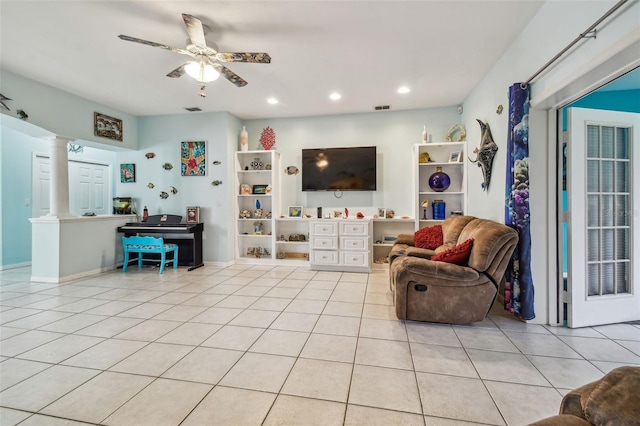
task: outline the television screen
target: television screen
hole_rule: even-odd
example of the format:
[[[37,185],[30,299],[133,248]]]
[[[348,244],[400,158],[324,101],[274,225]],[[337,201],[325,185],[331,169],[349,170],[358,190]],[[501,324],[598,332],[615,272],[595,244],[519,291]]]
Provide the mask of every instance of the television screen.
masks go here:
[[[302,149],[302,191],[376,191],[376,146],[368,147],[329,148],[317,149]]]

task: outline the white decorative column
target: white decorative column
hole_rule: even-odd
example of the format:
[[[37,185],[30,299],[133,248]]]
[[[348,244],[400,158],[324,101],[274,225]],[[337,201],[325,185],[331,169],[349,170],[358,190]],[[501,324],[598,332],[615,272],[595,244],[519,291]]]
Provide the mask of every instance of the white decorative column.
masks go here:
[[[73,217],[69,209],[68,147],[68,143],[76,140],[73,139],[57,135],[50,139],[50,163],[51,167],[50,178],[50,211],[48,216],[52,217],[61,218]]]

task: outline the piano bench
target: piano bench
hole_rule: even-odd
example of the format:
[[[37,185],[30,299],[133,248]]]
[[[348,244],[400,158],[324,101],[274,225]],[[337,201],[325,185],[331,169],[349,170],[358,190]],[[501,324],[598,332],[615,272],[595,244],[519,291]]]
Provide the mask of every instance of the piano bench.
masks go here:
[[[157,262],[157,259],[144,259],[143,254],[150,253],[160,254],[160,268],[159,273],[162,274],[164,270],[165,264],[173,262],[173,268],[177,270],[178,264],[178,244],[165,244],[163,238],[159,238],[148,236],[131,236],[122,238],[124,255],[124,260],[122,272],[126,272],[129,261],[138,260],[138,268],[142,267],[144,261],[150,261]],[[173,259],[166,260],[166,254],[173,252]],[[130,253],[136,253],[138,257],[130,259],[129,256]]]

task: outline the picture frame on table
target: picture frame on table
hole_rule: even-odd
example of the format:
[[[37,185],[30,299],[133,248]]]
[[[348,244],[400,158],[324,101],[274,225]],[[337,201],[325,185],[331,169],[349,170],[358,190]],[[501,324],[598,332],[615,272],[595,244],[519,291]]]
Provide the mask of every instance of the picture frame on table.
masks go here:
[[[378,211],[377,215],[379,219],[385,219],[386,217],[386,208],[380,208],[380,207],[376,210]]]
[[[194,206],[190,206],[186,208],[186,223],[199,223],[200,221],[200,207]]]
[[[288,209],[288,217],[291,218],[302,218],[303,210],[302,206],[289,206]]]
[[[252,193],[254,194],[263,195],[267,193],[267,187],[270,186],[265,184],[263,185],[253,185],[252,188]]]
[[[343,216],[343,212],[339,210],[334,210],[333,213],[333,218],[342,218]]]
[[[455,152],[451,152],[449,158],[448,162],[451,163],[457,163],[461,161],[461,151],[453,151]]]

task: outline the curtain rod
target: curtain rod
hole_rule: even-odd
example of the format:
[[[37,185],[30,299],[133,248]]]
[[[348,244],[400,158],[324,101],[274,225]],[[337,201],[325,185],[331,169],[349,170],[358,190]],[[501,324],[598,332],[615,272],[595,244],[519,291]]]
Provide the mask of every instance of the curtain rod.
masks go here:
[[[525,88],[528,84],[557,60],[578,42],[584,38],[596,38],[596,32],[595,27],[598,25],[611,15],[629,0],[621,0],[589,27],[549,61],[531,76],[528,80],[521,84],[521,88]]]

